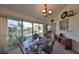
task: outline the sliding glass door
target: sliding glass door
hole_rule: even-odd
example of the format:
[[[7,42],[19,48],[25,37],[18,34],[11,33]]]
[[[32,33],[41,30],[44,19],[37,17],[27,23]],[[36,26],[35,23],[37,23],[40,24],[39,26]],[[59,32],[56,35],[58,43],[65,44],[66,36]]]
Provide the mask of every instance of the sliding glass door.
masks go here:
[[[25,39],[31,39],[32,37],[32,23],[28,22],[23,22],[23,35]]]
[[[9,49],[13,48],[17,46],[17,40],[18,38],[20,42],[22,38],[22,22],[20,21],[8,19],[8,47]]]
[[[18,20],[8,19],[8,46],[9,50],[11,48],[13,48],[17,46],[17,39],[21,44],[24,40],[28,39],[32,39],[33,34],[37,33],[37,35],[38,33],[41,37],[43,33],[43,24],[35,23],[29,22]]]

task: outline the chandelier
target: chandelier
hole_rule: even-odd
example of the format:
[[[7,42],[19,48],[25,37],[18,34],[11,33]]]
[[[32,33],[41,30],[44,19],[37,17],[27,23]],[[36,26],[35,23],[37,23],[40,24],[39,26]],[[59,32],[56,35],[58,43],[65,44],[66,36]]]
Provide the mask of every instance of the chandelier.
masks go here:
[[[47,9],[47,4],[44,5],[44,10],[42,10],[42,13],[44,17],[46,17],[52,14],[52,11]]]

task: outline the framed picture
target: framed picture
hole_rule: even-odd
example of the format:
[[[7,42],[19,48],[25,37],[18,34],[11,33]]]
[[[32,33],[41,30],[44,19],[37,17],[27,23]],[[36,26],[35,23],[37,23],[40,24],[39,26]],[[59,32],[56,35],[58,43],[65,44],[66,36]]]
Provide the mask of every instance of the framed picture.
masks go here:
[[[69,19],[65,19],[61,21],[60,22],[60,30],[68,31],[69,29]]]

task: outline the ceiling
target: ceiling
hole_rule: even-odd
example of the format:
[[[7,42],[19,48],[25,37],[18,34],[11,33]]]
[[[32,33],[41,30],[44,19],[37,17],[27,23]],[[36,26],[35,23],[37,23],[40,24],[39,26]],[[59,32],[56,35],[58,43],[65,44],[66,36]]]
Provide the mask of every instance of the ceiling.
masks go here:
[[[42,14],[42,10],[44,9],[44,4],[2,4],[4,5],[0,5],[0,6],[13,10],[26,15],[33,17],[40,20],[46,20],[47,18],[47,20],[54,17],[59,13],[60,13],[60,11],[67,5],[63,4],[49,4],[47,5],[49,10],[52,10],[53,14],[52,12],[52,16],[51,14],[50,16],[45,18]]]

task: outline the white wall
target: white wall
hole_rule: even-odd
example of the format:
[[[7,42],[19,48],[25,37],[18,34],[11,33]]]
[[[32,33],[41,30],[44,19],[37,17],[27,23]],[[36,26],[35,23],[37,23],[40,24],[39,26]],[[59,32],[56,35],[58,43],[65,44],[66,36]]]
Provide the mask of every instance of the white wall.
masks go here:
[[[64,36],[66,36],[73,39],[72,43],[73,47],[73,51],[74,50],[77,52],[79,52],[79,5],[67,5],[60,13],[60,14],[58,14],[55,18],[56,28],[56,32],[57,34],[62,33],[66,35]],[[59,23],[61,19],[61,13],[65,10],[65,11],[70,10],[78,11],[76,15],[69,18],[69,31],[61,31],[59,28],[60,24],[59,26]]]

